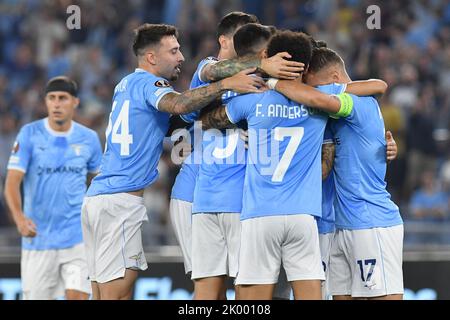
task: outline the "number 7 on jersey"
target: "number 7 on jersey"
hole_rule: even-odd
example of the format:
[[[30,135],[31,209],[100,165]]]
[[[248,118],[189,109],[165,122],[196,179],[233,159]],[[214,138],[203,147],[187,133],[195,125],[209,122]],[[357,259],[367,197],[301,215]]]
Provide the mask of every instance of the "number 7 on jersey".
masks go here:
[[[285,174],[299,146],[304,135],[304,127],[276,127],[274,130],[274,139],[278,141],[282,141],[286,137],[291,137],[285,151],[278,164],[276,168],[272,177],[272,182],[282,182]]]

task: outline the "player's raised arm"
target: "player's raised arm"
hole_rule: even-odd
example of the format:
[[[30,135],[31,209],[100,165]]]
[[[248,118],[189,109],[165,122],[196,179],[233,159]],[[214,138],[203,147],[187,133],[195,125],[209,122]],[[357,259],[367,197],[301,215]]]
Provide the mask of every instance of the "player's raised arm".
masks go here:
[[[258,68],[265,73],[273,77],[284,79],[290,79],[290,80],[298,78],[304,69],[304,64],[299,62],[286,60],[292,57],[288,52],[281,52],[269,58],[261,58],[257,56],[251,56],[239,57],[234,59],[224,60],[211,64],[206,65],[201,72],[201,79],[204,79],[209,82],[213,82],[232,76],[245,69],[252,68]]]
[[[368,79],[370,80],[353,81],[347,84],[345,92],[359,96],[379,95],[383,95],[386,91],[388,87],[387,83],[385,81],[378,79]]]
[[[232,76],[206,86],[186,91],[180,94],[175,92],[166,94],[161,100],[158,105],[158,110],[174,114],[183,114],[198,110],[209,104],[227,90],[242,93],[262,92],[261,87],[266,87],[264,82],[260,77],[248,75],[255,71],[254,67],[242,71]]]
[[[213,128],[221,129],[232,128],[236,127],[236,125],[230,121],[226,111],[226,106],[220,104],[219,105],[212,106],[204,109],[206,110],[201,112],[200,118],[202,125],[202,129],[205,130]]]
[[[344,98],[346,94],[341,94],[336,96],[323,93],[313,87],[307,85],[296,80],[282,80],[278,81],[275,79],[269,79],[268,83],[269,89],[274,89],[292,100],[312,108],[317,108],[329,113],[335,114],[339,112],[341,109],[341,102]],[[346,107],[343,103],[342,107]]]

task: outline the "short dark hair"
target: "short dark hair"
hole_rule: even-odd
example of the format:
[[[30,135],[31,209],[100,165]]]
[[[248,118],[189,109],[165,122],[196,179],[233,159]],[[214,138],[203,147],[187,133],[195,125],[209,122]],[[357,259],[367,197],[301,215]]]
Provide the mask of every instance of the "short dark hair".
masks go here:
[[[217,39],[222,35],[230,35],[234,33],[239,27],[249,23],[259,23],[258,19],[255,15],[242,12],[235,11],[228,14],[222,18],[217,27]]]
[[[239,28],[236,32],[233,37],[234,47],[236,52],[238,56],[242,56],[250,54],[256,54],[258,49],[260,49],[261,45],[266,44],[270,39],[275,32],[275,27],[271,26],[264,26],[260,24],[256,23],[249,23]]]
[[[145,48],[151,45],[159,44],[160,40],[165,36],[173,36],[178,37],[178,32],[175,26],[164,24],[149,24],[147,23],[140,26],[134,30],[135,35],[133,43],[133,51],[136,56],[142,55]]]
[[[304,63],[306,68],[309,64],[311,59],[312,53],[312,44],[310,38],[307,34],[300,32],[296,32],[288,30],[284,30],[282,31],[278,31],[271,39],[268,45],[267,52],[268,56],[270,57],[280,52],[287,52],[293,57],[288,60]]]
[[[315,73],[327,66],[333,64],[338,64],[343,67],[343,62],[340,56],[333,50],[329,48],[325,47],[318,47],[313,50],[313,54],[309,66],[309,72]]]
[[[47,83],[45,89],[45,94],[48,94],[50,92],[57,91],[61,91],[66,92],[72,95],[72,96],[77,97],[78,95],[78,88],[77,83],[73,80],[66,76],[58,76],[51,78]]]

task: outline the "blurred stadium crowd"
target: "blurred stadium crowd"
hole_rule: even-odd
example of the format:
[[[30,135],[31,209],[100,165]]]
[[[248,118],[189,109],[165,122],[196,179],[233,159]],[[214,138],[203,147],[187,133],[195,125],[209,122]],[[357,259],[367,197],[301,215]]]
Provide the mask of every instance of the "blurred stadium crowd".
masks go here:
[[[45,82],[53,76],[64,74],[73,77],[79,85],[81,102],[76,120],[96,130],[103,142],[114,85],[125,75],[135,68],[135,60],[131,48],[132,30],[144,22],[175,24],[179,28],[181,48],[186,59],[180,79],[174,85],[178,91],[187,89],[198,62],[204,57],[216,54],[217,48],[214,30],[220,18],[230,11],[239,10],[256,14],[262,23],[295,30],[302,30],[327,43],[344,57],[352,79],[381,78],[389,84],[389,90],[381,102],[386,128],[392,131],[399,148],[398,159],[388,166],[387,180],[393,199],[400,207],[404,219],[413,222],[416,231],[450,221],[450,2],[445,0],[360,1],[356,0],[259,0],[147,0],[114,1],[110,0],[52,1],[30,0],[1,0],[0,8],[0,189],[3,188],[9,154],[17,133],[22,125],[46,115],[43,93]],[[150,219],[144,243],[148,245],[176,244],[168,219],[168,207],[170,190],[179,167],[170,161],[170,142],[159,164],[160,176],[158,183],[149,188],[144,196]],[[66,9],[71,3],[81,7],[81,30],[69,30],[66,26]],[[381,30],[368,30],[366,23],[367,17],[366,8],[374,3],[381,7]],[[406,243],[430,241],[450,244],[450,231],[442,235],[421,237],[406,233]],[[0,226],[12,226],[3,200],[3,190],[0,190]]]

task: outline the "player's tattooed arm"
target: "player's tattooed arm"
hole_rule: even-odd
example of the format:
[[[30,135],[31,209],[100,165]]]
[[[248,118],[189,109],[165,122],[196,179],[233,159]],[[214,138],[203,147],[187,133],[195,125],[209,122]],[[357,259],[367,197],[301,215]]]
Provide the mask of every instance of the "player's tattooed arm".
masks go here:
[[[170,113],[175,115],[189,113],[200,109],[208,104],[227,90],[226,86],[224,84],[224,80],[202,87],[190,90],[180,93],[175,92],[166,94],[160,101],[157,108],[161,111]]]
[[[223,60],[213,64],[207,64],[202,70],[200,77],[209,82],[213,82],[232,76],[245,69],[252,68],[258,68],[259,72],[270,75],[270,76],[282,79],[295,79],[299,77],[301,72],[304,70],[304,64],[298,62],[286,60],[291,57],[287,52],[281,52],[269,58],[262,59],[254,55],[250,55],[233,59]]]
[[[229,128],[233,128],[237,126],[230,121],[226,112],[226,106],[222,105],[220,101],[216,101],[216,102],[207,107],[203,109],[200,115],[200,119],[202,124],[202,128],[205,130],[212,128],[222,129]]]
[[[200,77],[208,82],[215,82],[234,75],[234,74],[245,69],[259,67],[261,60],[255,56],[246,56],[233,59],[229,59],[220,61],[213,63],[208,64],[202,69]]]
[[[173,114],[183,114],[192,112],[201,109],[220,96],[226,91],[233,91],[239,93],[252,93],[261,92],[265,87],[265,82],[259,77],[248,75],[255,71],[255,69],[246,69],[230,77],[199,88],[188,90],[182,93],[173,92],[169,93],[162,97],[158,105],[158,109],[161,111]]]
[[[332,143],[326,143],[322,145],[322,180],[325,180],[328,176],[332,170],[335,156],[335,145]]]

